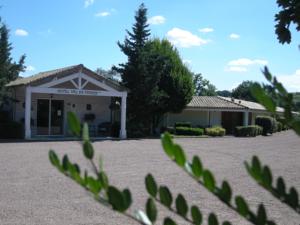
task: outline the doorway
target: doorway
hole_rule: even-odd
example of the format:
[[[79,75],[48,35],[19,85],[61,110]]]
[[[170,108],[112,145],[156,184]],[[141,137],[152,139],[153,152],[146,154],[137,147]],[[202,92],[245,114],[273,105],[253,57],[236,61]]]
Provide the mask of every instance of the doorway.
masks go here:
[[[64,105],[64,101],[62,100],[42,99],[38,99],[37,102],[37,135],[63,135]]]

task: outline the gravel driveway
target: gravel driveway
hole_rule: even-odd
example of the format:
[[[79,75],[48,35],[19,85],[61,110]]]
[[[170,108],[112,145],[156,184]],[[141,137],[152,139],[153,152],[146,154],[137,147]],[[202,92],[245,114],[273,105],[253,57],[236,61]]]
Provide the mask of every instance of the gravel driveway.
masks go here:
[[[80,146],[77,142],[65,141],[67,142],[35,142],[13,143],[0,143],[0,224],[31,225],[53,224],[58,225],[102,225],[135,224],[134,222],[98,204],[80,187],[72,181],[59,173],[48,161],[48,149],[53,148],[60,156],[67,153],[72,161],[76,161],[83,167],[89,168],[89,164],[83,158]],[[288,184],[297,187],[298,193],[300,189],[300,138],[290,131],[275,134],[271,137],[241,138],[228,137],[222,138],[197,138],[177,139],[176,142],[182,145],[190,158],[195,154],[200,156],[205,166],[209,168],[215,173],[218,184],[225,178],[231,183],[235,194],[242,194],[254,209],[262,200],[267,207],[268,215],[280,224],[287,225],[292,224],[299,225],[300,217],[286,206],[280,203],[267,192],[260,188],[256,184],[247,174],[242,163],[246,160],[250,160],[253,154],[258,155],[263,162],[270,165],[276,177],[280,175],[284,177]],[[228,220],[235,224],[247,224],[235,213],[230,210],[204,189],[189,178],[173,163],[164,154],[158,139],[143,139],[141,140],[107,141],[98,141],[94,143],[97,155],[101,154],[104,159],[104,167],[110,178],[111,183],[122,188],[129,187],[133,194],[134,203],[132,207],[132,212],[136,209],[143,209],[147,196],[144,186],[144,177],[149,171],[153,174],[159,184],[164,184],[170,187],[173,194],[182,193],[187,198],[189,203],[198,205],[206,218],[209,212],[217,212],[220,220]],[[175,219],[179,219],[159,206],[160,211],[159,220],[168,215]],[[180,224],[186,224],[182,221],[178,220]]]

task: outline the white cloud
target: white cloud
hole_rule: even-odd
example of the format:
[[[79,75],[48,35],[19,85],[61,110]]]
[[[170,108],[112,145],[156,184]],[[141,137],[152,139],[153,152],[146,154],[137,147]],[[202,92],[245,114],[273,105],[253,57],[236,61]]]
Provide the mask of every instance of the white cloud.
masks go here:
[[[214,32],[213,31],[215,30],[212,28],[207,28],[209,27],[205,28],[199,29],[199,32],[204,33]]]
[[[198,46],[206,44],[211,40],[206,40],[199,37],[200,36],[195,35],[190,32],[189,31],[178,28],[174,28],[167,32],[167,37],[170,42],[175,45],[179,47],[188,48],[194,46]]]
[[[104,17],[112,15],[111,14],[111,13],[107,11],[102,11],[104,12],[99,12],[94,15],[97,17]]]
[[[15,35],[20,36],[28,36],[29,34],[26,30],[22,29],[16,29],[15,34]]]
[[[35,71],[36,70],[34,66],[29,65],[28,67],[27,65],[25,70],[29,72],[31,71]]]
[[[158,15],[159,16],[154,16],[148,19],[148,23],[153,25],[157,25],[165,23],[166,20],[165,17]]]
[[[259,65],[267,65],[268,63],[268,61],[267,60],[257,59],[253,59],[253,60],[246,58],[242,58],[234,60],[233,60],[228,63],[228,66],[242,66]]]
[[[86,8],[93,4],[94,2],[94,0],[85,0],[84,3],[84,7]]]
[[[259,59],[257,59],[241,58],[239,59],[233,60],[229,62],[228,63],[226,69],[225,67],[225,71],[232,72],[246,72],[248,71],[250,66],[256,66],[265,65],[269,64],[267,60]]]
[[[246,72],[249,70],[245,67],[237,66],[230,66],[224,70],[227,70],[225,71],[238,72]]]
[[[231,33],[229,36],[229,38],[234,39],[239,39],[240,37],[241,36],[235,33]]]
[[[300,69],[299,69],[295,71],[295,73],[288,75],[282,75],[277,77],[278,80],[283,83],[284,86],[290,91],[295,91],[299,92],[300,90]]]

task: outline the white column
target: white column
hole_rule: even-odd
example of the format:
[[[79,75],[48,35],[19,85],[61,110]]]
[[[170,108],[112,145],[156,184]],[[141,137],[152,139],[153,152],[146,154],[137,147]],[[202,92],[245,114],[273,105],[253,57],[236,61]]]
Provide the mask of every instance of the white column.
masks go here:
[[[127,94],[126,91],[122,97],[121,106],[121,121],[120,134],[120,138],[124,139],[127,138],[126,125],[126,106]]]
[[[26,87],[25,102],[25,139],[30,139],[31,137],[31,87],[29,86]]]
[[[246,110],[243,114],[243,125],[246,126],[250,124],[248,124],[249,118],[249,112],[247,111]]]

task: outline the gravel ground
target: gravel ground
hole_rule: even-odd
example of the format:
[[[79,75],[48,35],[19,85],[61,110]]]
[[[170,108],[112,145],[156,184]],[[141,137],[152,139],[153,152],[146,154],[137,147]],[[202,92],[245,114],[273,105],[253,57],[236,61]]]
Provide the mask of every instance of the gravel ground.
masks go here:
[[[68,154],[71,160],[79,163],[82,167],[90,168],[89,164],[83,158],[80,146],[77,142],[68,141],[64,142],[35,142],[13,143],[0,143],[0,224],[52,225],[102,225],[137,224],[132,221],[98,204],[80,187],[72,181],[59,173],[48,161],[48,150],[52,147],[59,155]],[[205,166],[209,168],[215,173],[218,183],[225,179],[231,183],[235,194],[242,194],[254,210],[260,202],[264,202],[267,207],[268,215],[282,225],[300,224],[300,216],[281,203],[260,187],[247,175],[243,162],[251,159],[252,155],[257,154],[263,162],[270,165],[276,177],[280,175],[284,177],[288,184],[297,187],[298,193],[300,189],[300,139],[291,131],[277,133],[271,137],[241,138],[228,137],[220,138],[186,138],[176,139],[176,142],[182,145],[186,151],[189,158],[196,154],[200,156]],[[248,224],[204,189],[188,177],[173,163],[164,154],[158,139],[144,139],[140,140],[107,141],[98,141],[94,143],[97,156],[101,154],[104,160],[104,167],[108,174],[112,184],[122,188],[129,187],[133,194],[133,201],[132,212],[136,209],[143,209],[147,196],[144,186],[144,177],[149,171],[153,174],[159,184],[164,184],[170,186],[173,194],[182,193],[187,198],[189,203],[198,205],[206,218],[209,212],[217,212],[220,220],[228,220],[235,224]],[[164,208],[160,207],[159,225],[164,217],[168,215],[178,220],[179,224],[186,224],[181,220],[169,213]]]

